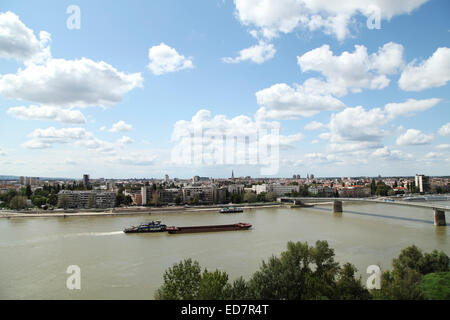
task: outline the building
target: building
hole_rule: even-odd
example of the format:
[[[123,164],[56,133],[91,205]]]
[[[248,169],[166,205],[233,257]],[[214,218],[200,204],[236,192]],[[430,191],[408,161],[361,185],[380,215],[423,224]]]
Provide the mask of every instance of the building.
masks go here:
[[[209,186],[188,186],[182,188],[182,192],[183,202],[187,203],[191,203],[197,200],[199,204],[211,204],[215,203],[216,192],[216,188],[213,184]]]
[[[300,188],[298,185],[282,185],[278,183],[275,183],[271,184],[253,185],[252,188],[256,193],[258,195],[262,193],[265,193],[272,192],[277,196],[283,196],[287,194],[289,194],[293,192],[299,192]]]
[[[141,204],[145,206],[146,205],[150,205],[152,198],[152,187],[150,186],[144,186],[142,187],[141,188]]]
[[[116,201],[116,195],[114,192],[104,191],[81,191],[61,190],[58,194],[58,206],[65,208],[83,209],[94,208],[111,208],[115,207]]]
[[[335,195],[335,191],[334,189],[327,186],[317,185],[313,185],[308,188],[308,192],[312,195],[317,196],[330,197],[334,197]]]
[[[166,174],[164,178],[164,182],[168,183],[169,181],[169,176]]]
[[[419,192],[422,193],[429,192],[431,188],[430,187],[430,181],[429,177],[422,174],[421,175],[417,174],[416,173],[415,180],[415,187],[418,188]]]
[[[83,183],[86,188],[89,184],[89,176],[88,174],[84,174],[83,177]]]
[[[236,194],[240,195],[244,190],[245,185],[241,184],[230,184],[232,185],[228,185],[227,189],[230,194]]]
[[[371,191],[370,187],[356,186],[352,186],[350,187],[346,187],[342,188],[338,191],[339,193],[339,197],[346,198],[359,198],[370,197],[371,195]]]
[[[173,204],[177,203],[177,197],[181,203],[182,199],[182,191],[181,189],[171,188],[173,189],[169,189],[159,190],[159,194],[160,200],[163,204]]]

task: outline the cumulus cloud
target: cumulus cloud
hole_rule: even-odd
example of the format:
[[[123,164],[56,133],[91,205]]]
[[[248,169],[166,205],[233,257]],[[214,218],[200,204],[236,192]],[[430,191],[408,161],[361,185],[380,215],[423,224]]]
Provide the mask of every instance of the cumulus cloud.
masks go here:
[[[131,144],[135,141],[133,139],[127,136],[122,136],[122,138],[118,139],[117,142],[118,144],[123,145]]]
[[[20,69],[14,74],[4,74],[0,76],[0,94],[6,98],[29,101],[48,106],[82,107],[93,106],[107,107],[122,101],[122,96],[134,88],[142,86],[143,79],[140,73],[127,74],[102,61],[98,62],[85,58],[73,60],[59,59],[52,58],[48,44],[51,38],[50,34],[44,31],[40,31],[40,41],[35,37],[33,31],[25,26],[15,14],[8,12],[0,15],[0,57],[7,58],[14,58],[20,61],[24,61],[26,67]]]
[[[222,59],[223,62],[228,63],[238,63],[244,61],[251,61],[255,63],[260,64],[274,57],[276,50],[273,45],[274,44],[269,44],[261,40],[258,44],[242,50],[239,52],[239,56],[235,58],[226,57]]]
[[[0,156],[4,156],[7,154],[2,150],[4,149],[0,148]]]
[[[303,128],[306,130],[319,130],[327,127],[326,126],[326,125],[320,122],[314,121],[313,121],[309,123]]]
[[[133,129],[132,125],[128,124],[122,120],[121,120],[116,123],[113,124],[111,129],[108,131],[113,132],[125,132],[132,131]]]
[[[405,133],[400,136],[396,141],[397,145],[423,145],[428,144],[434,139],[433,135],[428,135],[423,133],[419,130],[413,129],[408,129]]]
[[[53,121],[71,124],[82,124],[86,123],[86,119],[82,113],[78,110],[69,109],[52,106],[38,106],[32,105],[28,107],[21,106],[9,108],[7,112],[10,115],[18,119],[25,120],[42,120]]]
[[[355,45],[355,49],[353,53],[345,51],[339,56],[334,55],[330,49],[329,45],[324,45],[297,57],[297,62],[303,72],[314,71],[321,73],[326,78],[326,82],[316,82],[316,87],[319,83],[323,89],[337,96],[342,96],[347,94],[348,90],[355,92],[359,92],[363,89],[382,89],[388,86],[390,81],[386,75],[397,73],[403,65],[403,46],[392,42],[389,42],[379,49],[377,53],[369,55],[365,46],[361,45]]]
[[[385,146],[385,147],[377,149],[372,153],[372,156],[378,157],[383,159],[386,160],[409,160],[414,159],[412,155],[399,150],[391,150],[389,147]]]
[[[174,72],[186,69],[194,68],[192,58],[187,58],[184,56],[179,54],[176,49],[172,48],[164,43],[160,44],[149,49],[149,56],[150,62],[148,65],[148,67],[154,75],[161,75],[167,73]]]
[[[295,119],[299,117],[310,117],[315,115],[324,110],[338,110],[345,107],[343,102],[329,94],[322,94],[314,88],[311,81],[307,81],[302,85],[297,85],[295,89],[284,83],[276,84],[266,89],[256,92],[257,103],[262,106],[257,112],[256,117],[260,119]]]
[[[405,102],[399,103],[390,103],[385,105],[385,110],[387,113],[389,118],[393,119],[401,115],[411,115],[415,113],[415,112],[419,112],[424,111],[433,107],[442,101],[443,99],[433,98],[431,99],[418,100],[414,99],[409,99]]]
[[[281,33],[289,33],[293,31],[298,27],[312,31],[319,30],[327,34],[332,34],[341,40],[350,35],[349,25],[353,23],[356,16],[360,14],[369,17],[374,14],[379,14],[381,19],[385,19],[390,20],[393,16],[410,13],[428,0],[400,0],[396,1],[374,0],[365,1],[355,0],[343,2],[339,0],[241,0],[235,0],[236,16],[243,25],[253,28],[252,33],[265,38],[270,39],[276,37]]]
[[[448,122],[448,123],[444,125],[439,129],[438,133],[442,136],[450,136],[450,122]]]
[[[122,96],[134,88],[141,86],[143,79],[140,73],[126,74],[104,62],[96,62],[86,58],[76,60],[52,59],[41,65],[32,65],[14,74],[3,75],[0,79],[0,94],[7,98],[31,101],[46,105],[77,107],[98,106],[107,107],[122,101]]]
[[[436,50],[430,58],[418,64],[414,61],[409,64],[403,71],[399,80],[399,86],[402,90],[409,91],[420,91],[431,88],[444,86],[450,79],[450,48],[442,47]]]
[[[303,139],[303,135],[299,133],[290,135],[279,135],[280,127],[279,122],[255,121],[249,117],[242,115],[232,118],[228,118],[224,115],[212,116],[210,110],[198,110],[191,120],[181,120],[175,123],[172,135],[172,140],[175,144],[173,149],[172,160],[173,164],[198,164],[207,165],[230,164],[262,164],[267,148],[271,149],[271,154],[276,154],[281,149],[292,148],[295,143]]]
[[[331,115],[331,120],[329,124],[332,142],[351,141],[379,141],[382,137],[386,136],[386,132],[379,128],[380,126],[386,123],[386,118],[384,112],[379,108],[365,110],[361,105],[353,108],[347,108],[339,113]]]
[[[11,12],[6,12],[4,13],[0,13],[0,58],[13,59],[26,63],[39,62],[51,58],[50,49],[48,45],[50,41],[50,34],[41,30],[39,39],[35,36],[32,30],[27,27],[22,23],[17,15]]]
[[[56,129],[55,127],[51,127],[44,129],[36,129],[29,134],[29,140],[22,144],[23,147],[30,149],[46,149],[51,148],[56,144],[71,144],[78,146],[85,147],[89,149],[94,149],[100,152],[106,152],[111,151],[115,148],[113,144],[95,138],[93,134],[85,129],[80,127]]]

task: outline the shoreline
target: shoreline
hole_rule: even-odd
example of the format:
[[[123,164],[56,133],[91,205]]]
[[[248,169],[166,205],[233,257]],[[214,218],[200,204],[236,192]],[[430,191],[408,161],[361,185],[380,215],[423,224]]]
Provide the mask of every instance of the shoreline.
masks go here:
[[[0,218],[4,218],[8,219],[13,218],[28,218],[51,217],[61,217],[65,218],[70,217],[89,217],[112,216],[124,216],[145,215],[169,213],[201,212],[206,211],[218,211],[224,206],[216,206],[188,207],[181,206],[179,207],[151,208],[136,207],[138,208],[125,208],[109,209],[101,211],[95,210],[97,211],[70,210],[53,212],[45,211],[35,212],[37,211],[23,212],[10,212],[4,213],[0,212]],[[244,209],[271,208],[283,206],[282,204],[274,203],[270,203],[266,204],[257,204],[253,205],[249,204],[245,205],[232,205]]]

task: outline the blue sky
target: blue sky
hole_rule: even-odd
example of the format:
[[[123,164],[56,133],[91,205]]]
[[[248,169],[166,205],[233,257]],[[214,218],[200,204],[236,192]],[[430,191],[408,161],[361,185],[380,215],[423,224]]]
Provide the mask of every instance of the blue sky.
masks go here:
[[[345,7],[337,1],[286,0],[280,1],[253,0],[179,1],[134,1],[130,3],[114,1],[6,1],[0,7],[0,174],[40,176],[76,177],[88,172],[93,177],[190,177],[194,175],[221,177],[230,176],[232,170],[238,175],[261,176],[261,162],[254,165],[234,163],[189,163],[190,159],[174,158],[174,152],[194,142],[179,134],[200,127],[216,134],[245,136],[257,129],[280,125],[279,165],[273,176],[313,173],[317,176],[412,175],[419,172],[431,175],[447,175],[450,159],[450,97],[449,93],[450,69],[450,4],[444,0],[406,0],[388,4],[379,0],[349,1]],[[67,22],[73,15],[66,12],[70,5],[76,5],[81,12],[79,29],[68,29]],[[369,17],[380,18],[380,28],[369,29],[366,23]]]

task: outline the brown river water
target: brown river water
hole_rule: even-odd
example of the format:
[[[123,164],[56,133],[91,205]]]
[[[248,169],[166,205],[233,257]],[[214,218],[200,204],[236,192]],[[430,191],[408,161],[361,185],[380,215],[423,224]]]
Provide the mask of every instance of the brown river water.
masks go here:
[[[211,270],[218,269],[228,272],[231,281],[241,275],[248,278],[258,269],[262,261],[285,250],[288,241],[306,241],[312,245],[318,240],[327,240],[335,252],[337,260],[342,263],[351,262],[357,267],[364,283],[369,275],[365,272],[369,265],[378,264],[382,270],[390,269],[392,259],[398,255],[401,249],[413,244],[426,251],[438,249],[450,254],[450,227],[434,227],[433,222],[433,210],[427,209],[381,204],[344,204],[344,214],[332,215],[330,206],[325,205],[313,208],[271,208],[245,209],[243,213],[221,214],[214,212],[167,213],[147,215],[100,217],[38,218],[22,218],[0,219],[0,299],[153,299],[155,290],[162,284],[163,271],[175,263],[189,257],[199,261],[201,266]],[[254,228],[244,231],[170,235],[166,233],[140,234],[125,234],[121,231],[126,227],[153,220],[159,220],[168,225],[182,226],[223,224],[245,222],[252,224]],[[65,272],[70,264],[79,266],[81,273],[81,290],[70,290],[65,286],[69,275]],[[441,205],[450,205],[442,201]],[[447,224],[450,218],[447,212]]]

